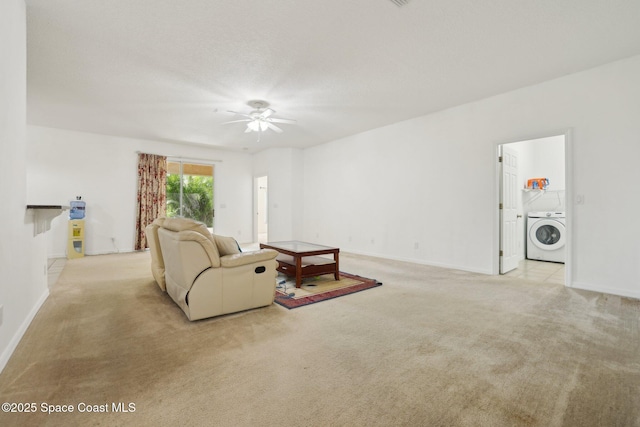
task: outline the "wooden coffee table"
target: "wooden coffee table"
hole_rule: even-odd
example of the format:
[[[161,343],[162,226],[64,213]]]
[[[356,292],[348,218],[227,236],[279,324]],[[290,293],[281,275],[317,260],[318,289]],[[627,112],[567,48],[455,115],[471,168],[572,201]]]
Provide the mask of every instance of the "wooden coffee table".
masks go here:
[[[297,241],[286,241],[282,242],[269,242],[265,244],[260,244],[260,248],[264,248],[273,249],[279,252],[277,259],[279,265],[277,270],[282,273],[289,276],[295,276],[296,282],[296,288],[300,288],[303,278],[316,276],[326,274],[334,274],[335,280],[339,280],[339,248],[330,247]],[[334,255],[332,259],[318,255],[329,255]]]

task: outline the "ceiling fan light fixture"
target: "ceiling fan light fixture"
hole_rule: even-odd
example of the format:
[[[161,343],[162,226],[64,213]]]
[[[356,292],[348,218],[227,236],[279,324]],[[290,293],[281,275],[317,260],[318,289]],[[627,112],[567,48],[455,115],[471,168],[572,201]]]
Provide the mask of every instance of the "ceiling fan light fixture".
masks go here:
[[[277,133],[281,133],[284,131],[274,123],[294,124],[297,120],[274,117],[271,115],[277,112],[270,108],[268,102],[260,100],[252,100],[247,102],[246,104],[255,109],[248,113],[243,113],[229,110],[228,112],[244,117],[245,118],[225,122],[224,124],[243,122],[247,125],[244,133],[258,132],[262,133],[268,130],[272,130]],[[260,138],[258,138],[259,143]]]
[[[267,121],[257,118],[247,123],[247,127],[252,131],[258,132],[259,131],[265,131],[269,128],[269,124]]]
[[[254,120],[247,123],[247,127],[253,131],[254,131],[256,132],[260,130],[260,123],[258,120]]]

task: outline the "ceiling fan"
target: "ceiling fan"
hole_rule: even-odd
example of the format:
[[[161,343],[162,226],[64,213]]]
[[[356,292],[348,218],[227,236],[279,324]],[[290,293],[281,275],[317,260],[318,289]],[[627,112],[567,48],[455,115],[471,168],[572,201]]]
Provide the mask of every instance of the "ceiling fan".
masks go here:
[[[260,137],[263,131],[270,129],[278,133],[283,133],[282,129],[273,123],[295,124],[297,120],[272,117],[272,114],[276,112],[269,107],[269,103],[262,100],[252,100],[247,102],[247,105],[254,109],[249,114],[233,111],[227,111],[244,117],[246,118],[226,122],[222,124],[246,122],[247,126],[245,133],[255,132],[259,132],[258,142],[260,141]]]

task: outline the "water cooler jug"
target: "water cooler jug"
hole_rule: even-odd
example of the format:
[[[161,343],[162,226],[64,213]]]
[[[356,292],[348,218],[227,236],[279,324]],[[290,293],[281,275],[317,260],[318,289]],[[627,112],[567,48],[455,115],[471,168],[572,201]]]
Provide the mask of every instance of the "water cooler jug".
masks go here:
[[[70,219],[84,219],[85,215],[86,202],[82,201],[81,196],[77,196],[75,201],[70,201]]]

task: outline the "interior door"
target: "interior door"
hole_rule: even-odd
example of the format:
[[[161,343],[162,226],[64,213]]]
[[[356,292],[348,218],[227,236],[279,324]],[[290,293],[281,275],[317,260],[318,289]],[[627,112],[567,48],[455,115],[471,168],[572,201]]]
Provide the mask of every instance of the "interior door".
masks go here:
[[[518,189],[517,181],[518,177],[518,161],[517,152],[503,144],[502,148],[501,177],[500,229],[500,274],[506,273],[518,267],[519,260],[518,247],[517,205],[518,201],[517,195]]]
[[[254,232],[256,240],[260,243],[268,243],[268,177],[266,176],[256,177],[254,181],[254,206],[256,215],[254,225]]]

